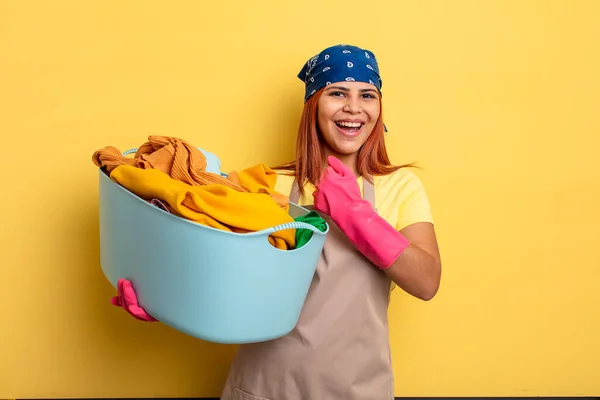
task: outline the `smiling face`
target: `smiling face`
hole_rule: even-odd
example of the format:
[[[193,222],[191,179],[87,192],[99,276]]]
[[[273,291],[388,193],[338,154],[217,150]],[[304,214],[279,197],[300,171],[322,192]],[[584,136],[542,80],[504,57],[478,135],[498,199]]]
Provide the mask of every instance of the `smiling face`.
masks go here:
[[[342,159],[354,158],[371,133],[380,115],[380,94],[374,86],[364,82],[341,82],[329,85],[325,88],[318,102],[317,121],[320,133],[325,145],[325,156],[332,155]]]

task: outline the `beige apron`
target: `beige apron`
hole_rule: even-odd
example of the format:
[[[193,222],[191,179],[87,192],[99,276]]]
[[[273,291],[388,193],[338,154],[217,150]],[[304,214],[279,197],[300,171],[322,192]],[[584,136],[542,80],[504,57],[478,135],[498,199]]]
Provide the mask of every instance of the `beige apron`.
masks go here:
[[[393,400],[393,380],[389,342],[387,313],[390,291],[390,278],[359,253],[339,228],[328,217],[323,216],[331,226],[304,306],[298,323],[292,332],[281,338],[265,342],[241,345],[234,360],[220,400]],[[373,185],[364,179],[364,198],[374,206],[375,200]],[[299,198],[298,186],[295,181],[289,199],[296,204]],[[292,281],[281,284],[294,285]]]

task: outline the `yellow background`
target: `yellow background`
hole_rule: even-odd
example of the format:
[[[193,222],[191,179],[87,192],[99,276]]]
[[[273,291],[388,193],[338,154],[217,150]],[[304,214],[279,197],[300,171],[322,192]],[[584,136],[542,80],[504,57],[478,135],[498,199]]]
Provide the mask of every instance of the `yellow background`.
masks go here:
[[[122,149],[141,145],[149,134],[179,136],[220,155],[226,172],[258,162],[276,163],[290,159],[301,108],[302,84],[295,76],[307,58],[328,45],[347,42],[367,47],[377,53],[382,71],[389,152],[396,163],[417,161],[432,202],[444,263],[443,285],[436,300],[424,304],[396,291],[390,312],[397,396],[487,396],[600,395],[600,288],[600,169],[594,160],[600,153],[600,1],[570,1],[271,1],[165,2],[153,1],[14,1],[0,1],[0,168],[1,174],[0,397],[218,396],[236,347],[203,343],[164,326],[137,322],[108,302],[114,292],[99,267],[97,172],[90,159],[94,150],[110,144]]]

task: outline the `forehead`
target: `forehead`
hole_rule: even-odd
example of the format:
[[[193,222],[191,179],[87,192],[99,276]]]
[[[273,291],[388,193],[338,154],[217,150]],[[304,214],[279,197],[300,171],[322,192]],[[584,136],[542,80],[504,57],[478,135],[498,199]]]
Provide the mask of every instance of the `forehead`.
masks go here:
[[[337,88],[335,89],[343,88],[347,90],[372,90],[377,91],[377,88],[375,86],[368,83],[362,82],[352,82],[343,81],[339,82],[335,82],[330,85],[326,86],[329,88]]]

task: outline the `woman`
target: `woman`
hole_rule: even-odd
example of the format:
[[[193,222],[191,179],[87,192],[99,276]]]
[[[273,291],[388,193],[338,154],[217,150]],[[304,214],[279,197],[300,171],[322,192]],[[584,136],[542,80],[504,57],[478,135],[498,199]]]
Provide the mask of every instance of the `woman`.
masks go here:
[[[381,105],[381,79],[373,52],[353,46],[340,45],[325,49],[306,63],[298,76],[305,84],[305,104],[298,135],[295,162],[281,167],[276,190],[290,194],[291,201],[317,210],[330,223],[330,230],[310,289],[297,326],[289,335],[271,341],[241,346],[231,368],[221,399],[252,400],[368,400],[394,399],[393,382],[388,332],[387,311],[391,286],[396,285],[419,299],[428,300],[434,297],[440,284],[441,264],[427,196],[418,178],[408,168],[391,166],[385,149]]]

